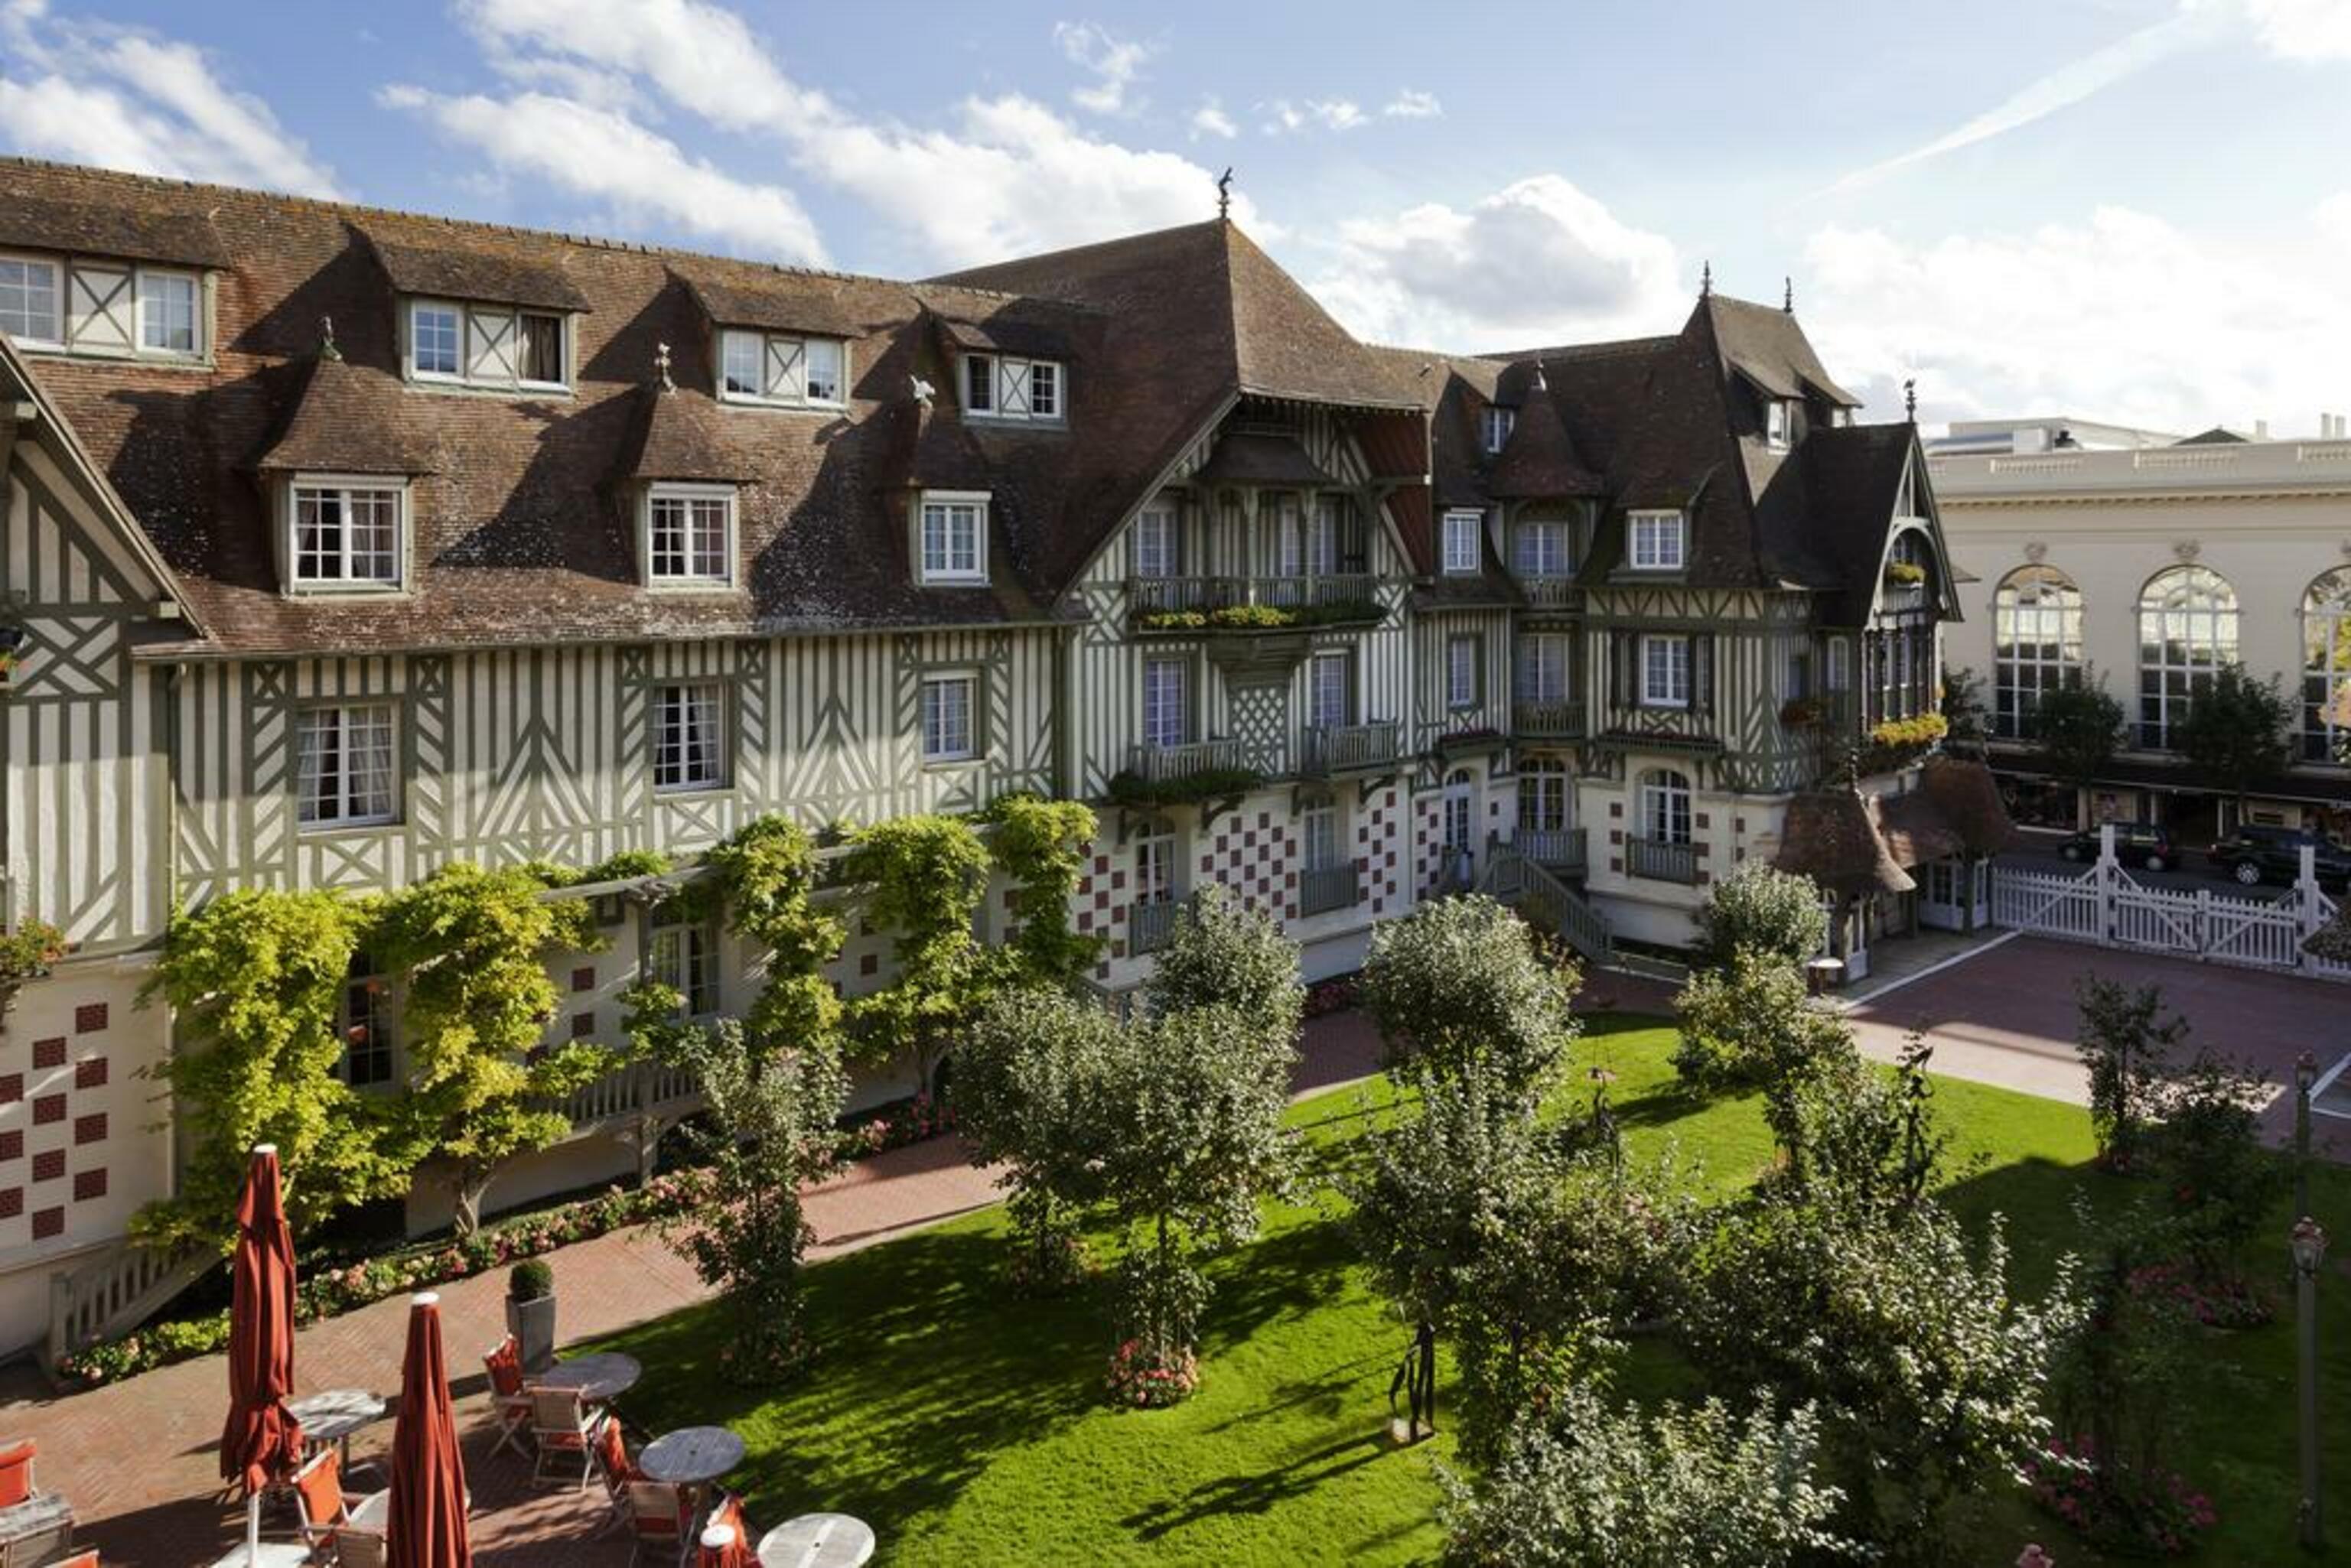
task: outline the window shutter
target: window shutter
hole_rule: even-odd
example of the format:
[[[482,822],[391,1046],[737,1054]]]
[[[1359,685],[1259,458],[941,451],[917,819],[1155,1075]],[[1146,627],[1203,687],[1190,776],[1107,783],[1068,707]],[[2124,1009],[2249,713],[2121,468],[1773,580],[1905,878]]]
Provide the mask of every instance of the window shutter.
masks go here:
[[[134,346],[136,329],[131,274],[127,271],[77,264],[71,267],[66,331],[75,349],[87,352],[129,353]]]
[[[1712,711],[1714,678],[1713,663],[1714,638],[1712,634],[1701,633],[1691,636],[1690,643],[1692,710],[1699,715],[1710,715]]]
[[[1631,632],[1618,631],[1612,633],[1610,665],[1611,699],[1614,705],[1622,707],[1634,706],[1636,700],[1637,659],[1638,648],[1636,637]]]

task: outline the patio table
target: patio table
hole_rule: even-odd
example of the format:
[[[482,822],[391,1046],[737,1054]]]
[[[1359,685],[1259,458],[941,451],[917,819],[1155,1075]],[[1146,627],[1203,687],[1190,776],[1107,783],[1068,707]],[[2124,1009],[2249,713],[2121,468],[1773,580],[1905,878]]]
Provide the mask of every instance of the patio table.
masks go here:
[[[760,1541],[758,1554],[761,1568],[859,1568],[870,1561],[876,1548],[876,1537],[871,1527],[854,1517],[834,1512],[818,1512],[793,1518],[771,1531]]]
[[[697,1485],[718,1479],[740,1463],[746,1453],[745,1440],[723,1427],[691,1427],[667,1433],[646,1447],[638,1458],[637,1468],[647,1479],[676,1485]]]
[[[537,1386],[556,1389],[577,1389],[589,1403],[607,1403],[633,1386],[643,1376],[642,1365],[635,1358],[622,1353],[598,1353],[560,1360],[549,1371],[530,1380]]]
[[[307,1546],[293,1542],[265,1542],[259,1544],[255,1553],[248,1558],[246,1546],[241,1543],[212,1563],[212,1568],[298,1568],[309,1561],[309,1551]]]
[[[344,1472],[350,1469],[349,1441],[352,1434],[383,1417],[389,1407],[388,1400],[364,1389],[334,1389],[287,1400],[287,1408],[301,1425],[305,1456],[317,1453],[331,1443],[336,1447]]]

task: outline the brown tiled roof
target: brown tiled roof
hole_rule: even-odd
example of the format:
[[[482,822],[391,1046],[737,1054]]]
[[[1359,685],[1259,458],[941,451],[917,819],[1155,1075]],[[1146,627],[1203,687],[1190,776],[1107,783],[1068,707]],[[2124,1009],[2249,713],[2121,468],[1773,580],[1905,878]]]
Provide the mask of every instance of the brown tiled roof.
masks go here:
[[[727,431],[718,403],[701,393],[648,384],[637,389],[637,414],[632,439],[624,447],[616,477],[640,481],[664,480],[739,483],[756,480],[758,472]]]
[[[762,329],[844,339],[866,336],[856,306],[852,280],[779,269],[747,281],[729,281],[705,268],[672,267],[706,316],[715,326]]]
[[[416,476],[441,469],[445,462],[405,415],[402,386],[398,377],[383,371],[355,365],[339,357],[317,354],[262,374],[286,389],[284,417],[252,465],[261,471],[312,471]]]
[[[1501,499],[1571,498],[1598,497],[1606,493],[1601,479],[1583,465],[1548,389],[1539,361],[1535,376],[1517,413],[1511,432],[1486,477],[1486,491]]]
[[[0,201],[0,246],[58,250],[83,255],[216,269],[228,266],[228,255],[218,234],[202,213],[180,214],[142,212],[109,204],[12,193],[10,200]]]
[[[1794,316],[1788,310],[1709,293],[1702,306],[1712,317],[1715,338],[1728,369],[1746,376],[1774,396],[1795,399],[1813,394],[1844,407],[1859,407],[1861,400],[1839,387],[1829,376]]]
[[[2001,798],[1999,789],[1989,767],[1981,761],[1945,757],[1929,760],[1922,770],[1918,792],[1929,799],[1969,852],[1982,856],[1999,853],[2015,848],[2021,837]]]
[[[1071,342],[1066,325],[1066,312],[1059,321],[1020,301],[1008,301],[985,316],[954,317],[943,315],[936,318],[943,337],[954,349],[1067,361],[1071,357]]]
[[[1220,437],[1207,460],[1194,476],[1202,483],[1310,487],[1334,486],[1340,482],[1318,467],[1301,444],[1289,435],[1232,429]]]
[[[1807,875],[1830,890],[1848,896],[1877,891],[1900,893],[1917,885],[1895,860],[1880,834],[1869,803],[1853,788],[1841,788],[1795,795],[1789,800],[1782,846],[1773,863],[1781,870]]]
[[[589,298],[558,265],[514,254],[511,247],[497,249],[468,246],[417,243],[390,237],[371,227],[365,232],[387,278],[396,292],[569,311],[589,310]]]
[[[1932,798],[1921,790],[1899,796],[1872,799],[1880,835],[1895,862],[1907,870],[1956,854],[1965,846],[1960,835],[1947,820]]]

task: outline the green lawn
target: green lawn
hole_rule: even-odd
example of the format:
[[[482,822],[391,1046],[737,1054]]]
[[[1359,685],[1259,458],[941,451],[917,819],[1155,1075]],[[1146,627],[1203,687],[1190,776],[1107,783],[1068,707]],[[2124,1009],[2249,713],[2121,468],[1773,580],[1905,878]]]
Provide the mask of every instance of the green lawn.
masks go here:
[[[1110,1345],[1102,1304],[1088,1296],[1042,1303],[1011,1298],[998,1287],[1003,1218],[993,1210],[813,1268],[808,1280],[812,1332],[825,1350],[814,1375],[772,1397],[733,1386],[717,1372],[717,1325],[707,1309],[679,1313],[608,1342],[643,1358],[650,1374],[624,1411],[639,1429],[718,1421],[747,1437],[750,1457],[736,1477],[761,1526],[809,1509],[842,1509],[876,1525],[888,1563],[984,1568],[1016,1563],[1408,1563],[1435,1555],[1435,1464],[1448,1453],[1447,1439],[1399,1451],[1384,1443],[1387,1385],[1405,1343],[1399,1324],[1363,1288],[1332,1196],[1310,1193],[1302,1204],[1272,1206],[1260,1240],[1214,1263],[1200,1396],[1171,1412],[1113,1412],[1100,1401],[1100,1377]],[[2294,1478],[2292,1329],[2286,1322],[2214,1340],[2197,1382],[2190,1479],[2212,1492],[2222,1519],[2199,1562],[2246,1565],[2302,1559],[2290,1544]],[[2079,1241],[2074,1195],[2114,1206],[2131,1189],[2091,1169],[2087,1116],[2074,1107],[1944,1079],[1936,1103],[1957,1137],[1949,1199],[1970,1220],[2005,1212],[2023,1287],[2039,1290],[2058,1253]],[[1752,1100],[1696,1107],[1676,1094],[1667,1057],[1674,1036],[1649,1019],[1596,1021],[1576,1055],[1618,1074],[1611,1092],[1636,1157],[1677,1143],[1719,1192],[1743,1186],[1770,1154],[1770,1142]],[[2336,1532],[2351,1525],[2351,1280],[2330,1271],[2325,1335]],[[2002,1498],[1962,1516],[1964,1562],[2007,1564],[2028,1538],[2043,1540],[2070,1568],[2102,1561],[2020,1498]],[[1335,1158],[1388,1100],[1384,1086],[1330,1092],[1293,1108],[1322,1160]],[[2351,1250],[2351,1172],[2321,1170],[2314,1207]],[[1674,1379],[1652,1354],[1633,1376],[1643,1386]]]

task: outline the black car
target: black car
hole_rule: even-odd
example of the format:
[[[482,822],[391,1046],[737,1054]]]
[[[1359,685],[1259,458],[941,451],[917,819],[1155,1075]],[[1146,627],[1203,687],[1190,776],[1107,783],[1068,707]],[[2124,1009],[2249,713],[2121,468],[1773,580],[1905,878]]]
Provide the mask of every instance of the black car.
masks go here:
[[[2135,821],[2113,823],[2116,859],[2122,863],[2160,873],[2179,863],[2168,829],[2158,825]],[[2100,852],[2101,833],[2095,829],[2075,833],[2063,843],[2059,852],[2069,861],[2083,862],[2095,861]]]
[[[2338,891],[2351,883],[2351,851],[2314,831],[2279,827],[2247,825],[2227,839],[2214,844],[2210,853],[2213,865],[2247,887],[2267,882],[2292,883],[2299,875],[2301,850],[2306,845],[2314,851],[2314,871],[2321,886]]]

